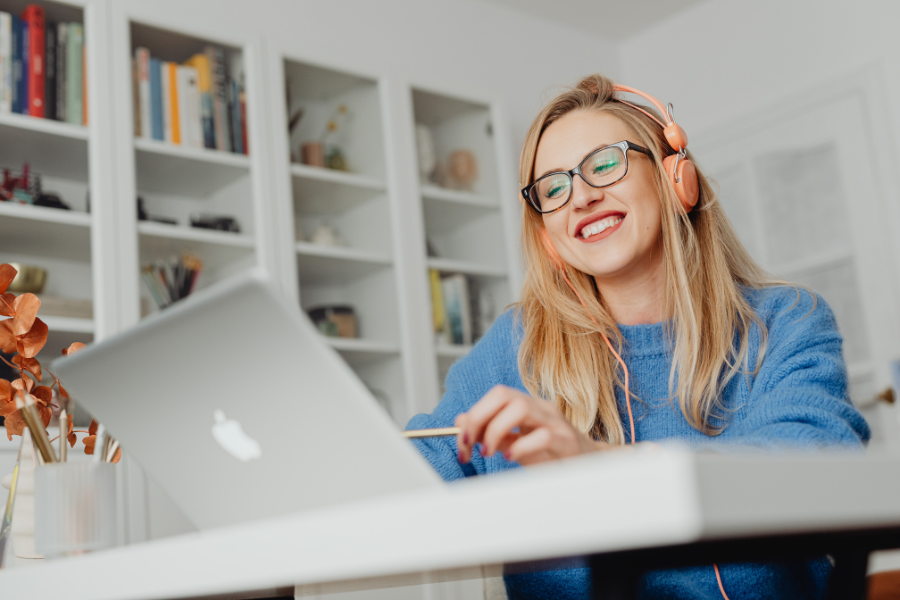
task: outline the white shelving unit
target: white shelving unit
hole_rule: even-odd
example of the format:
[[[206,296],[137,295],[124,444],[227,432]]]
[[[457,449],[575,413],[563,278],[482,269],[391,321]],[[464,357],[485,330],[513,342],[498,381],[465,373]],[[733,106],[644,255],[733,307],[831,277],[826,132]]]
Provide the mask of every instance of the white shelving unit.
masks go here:
[[[487,327],[517,295],[517,277],[510,250],[511,244],[508,217],[500,201],[510,197],[498,167],[505,160],[494,136],[496,113],[489,103],[414,87],[411,91],[413,119],[417,126],[424,126],[429,131],[437,164],[436,172],[419,174],[417,181],[423,221],[427,269],[437,271],[442,276],[461,274],[466,277],[473,303],[486,311],[481,324],[473,324],[476,336],[482,334]],[[437,377],[435,397],[442,395],[447,372],[452,364],[471,351],[472,344],[452,344],[435,331],[433,349]],[[477,177],[466,185],[449,177],[449,156],[458,150],[469,151],[477,163]],[[430,287],[426,300],[431,301]]]
[[[41,179],[41,192],[57,195],[72,210],[66,210],[0,201],[0,263],[12,262],[44,268],[48,273],[43,295],[93,302],[94,312],[102,315],[102,301],[96,301],[103,265],[92,259],[98,235],[95,216],[89,210],[88,190],[97,189],[92,203],[102,207],[105,201],[96,174],[88,167],[97,133],[96,128],[14,113],[0,113],[0,168],[19,172],[24,164]],[[98,330],[96,319],[50,316],[42,311],[40,315],[50,329],[47,342],[38,357],[45,366],[73,341],[91,342]],[[41,2],[47,22],[78,22],[84,26],[86,53],[89,70],[98,64],[94,51],[97,33],[92,26],[95,21],[82,4],[69,2]],[[15,0],[0,0],[0,10],[19,15],[28,3]],[[89,98],[92,88],[86,80]]]
[[[153,303],[141,280],[140,266],[190,252],[204,260],[201,288],[248,267],[263,267],[301,310],[330,305],[352,306],[358,318],[359,338],[323,338],[369,387],[400,427],[415,413],[433,408],[441,394],[436,372],[466,354],[470,346],[436,346],[431,326],[428,267],[448,273],[464,273],[492,291],[498,311],[514,298],[519,276],[511,266],[510,214],[500,200],[510,197],[512,174],[503,170],[506,148],[485,127],[501,132],[504,122],[491,98],[458,99],[455,93],[426,92],[380,73],[358,73],[352,65],[321,65],[300,46],[277,48],[256,33],[187,21],[150,3],[97,0],[35,0],[46,8],[48,19],[83,21],[87,49],[88,125],[83,127],[11,114],[0,114],[0,167],[18,168],[25,160],[43,179],[43,190],[57,192],[73,209],[68,211],[0,203],[0,261],[43,265],[50,273],[47,293],[93,301],[92,319],[42,315],[51,332],[42,360],[54,357],[73,341],[92,342],[137,325]],[[132,59],[136,47],[147,47],[156,58],[181,63],[210,43],[243,63],[249,155],[180,146],[134,135]],[[188,523],[127,455],[119,485],[128,507],[122,543],[185,532]],[[481,176],[472,191],[450,190],[419,181],[413,126],[419,120],[433,125],[442,152],[465,146],[477,153]],[[339,106],[346,105],[348,117],[327,141],[341,148],[347,164],[346,172],[299,163],[299,144],[321,138],[325,127]],[[241,226],[240,234],[191,228],[188,219],[198,212],[234,216]],[[344,245],[322,245],[311,242],[312,234],[326,223],[337,231]],[[143,198],[148,214],[177,219],[177,225],[137,220],[137,197]],[[20,13],[27,0],[0,0],[0,10]],[[292,135],[288,136],[288,116],[302,106],[304,113]],[[439,257],[426,256],[426,237],[441,252]]]

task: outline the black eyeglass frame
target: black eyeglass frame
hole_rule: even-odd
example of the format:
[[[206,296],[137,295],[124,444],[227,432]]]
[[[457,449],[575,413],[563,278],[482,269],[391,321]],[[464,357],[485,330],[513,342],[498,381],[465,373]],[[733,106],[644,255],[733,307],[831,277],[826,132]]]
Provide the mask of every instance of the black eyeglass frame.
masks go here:
[[[626,140],[616,143],[601,147],[591,152],[574,168],[568,171],[555,171],[544,175],[521,190],[522,195],[539,214],[550,214],[562,209],[570,202],[574,185],[574,176],[577,175],[590,186],[598,189],[608,187],[620,181],[628,174],[628,150],[634,150],[642,153],[652,158],[652,152],[648,149],[632,142]],[[625,170],[619,178],[612,182],[600,186],[591,184],[581,171],[582,167],[593,155],[613,147],[618,147],[625,157]],[[566,200],[558,207],[552,210],[546,211],[541,210],[539,200],[531,195],[538,183],[545,178],[562,174],[567,175],[572,182],[569,188],[569,194]]]

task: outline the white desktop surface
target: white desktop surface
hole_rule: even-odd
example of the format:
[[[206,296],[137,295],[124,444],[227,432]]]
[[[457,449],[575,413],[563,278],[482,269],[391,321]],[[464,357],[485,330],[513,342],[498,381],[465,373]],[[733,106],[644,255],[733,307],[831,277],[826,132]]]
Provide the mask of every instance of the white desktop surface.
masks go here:
[[[677,449],[635,448],[592,455],[547,466],[459,482],[441,490],[408,493],[211,531],[166,539],[0,572],[2,596],[20,600],[57,598],[97,600],[184,598],[298,586],[300,591],[338,589],[352,581],[355,588],[423,582],[421,573],[437,579],[471,577],[479,566],[759,534],[900,526],[900,456],[844,455],[749,456],[696,454]]]

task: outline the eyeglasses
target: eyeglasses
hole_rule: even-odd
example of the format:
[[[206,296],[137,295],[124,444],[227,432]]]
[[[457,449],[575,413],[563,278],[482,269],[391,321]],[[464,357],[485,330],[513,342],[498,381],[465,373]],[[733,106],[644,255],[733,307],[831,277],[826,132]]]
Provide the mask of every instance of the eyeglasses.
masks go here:
[[[578,166],[571,170],[548,173],[520,191],[538,213],[547,214],[557,211],[564,207],[571,199],[575,175],[579,176],[589,185],[595,188],[601,188],[611,186],[625,177],[628,169],[628,158],[627,151],[631,149],[652,157],[652,153],[648,149],[628,141],[622,141],[596,150],[587,155]]]

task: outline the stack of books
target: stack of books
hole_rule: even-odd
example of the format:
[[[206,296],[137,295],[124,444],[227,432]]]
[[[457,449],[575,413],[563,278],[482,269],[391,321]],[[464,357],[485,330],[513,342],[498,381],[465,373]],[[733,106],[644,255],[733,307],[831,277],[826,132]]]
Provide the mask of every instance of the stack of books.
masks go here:
[[[204,51],[193,56],[182,64],[164,61],[151,56],[148,48],[136,47],[133,62],[134,124],[135,136],[198,148],[206,148],[248,155],[245,96],[241,64],[237,57],[227,64],[224,48],[207,46]]]
[[[475,343],[489,328],[496,317],[491,294],[477,279],[468,277],[462,274],[442,274],[432,268],[429,272],[432,302],[434,330],[438,344],[467,345]]]
[[[17,113],[81,125],[87,123],[87,87],[84,83],[85,65],[84,31],[81,23],[58,23],[45,20],[43,7],[31,4],[18,16],[0,11],[0,112]]]

